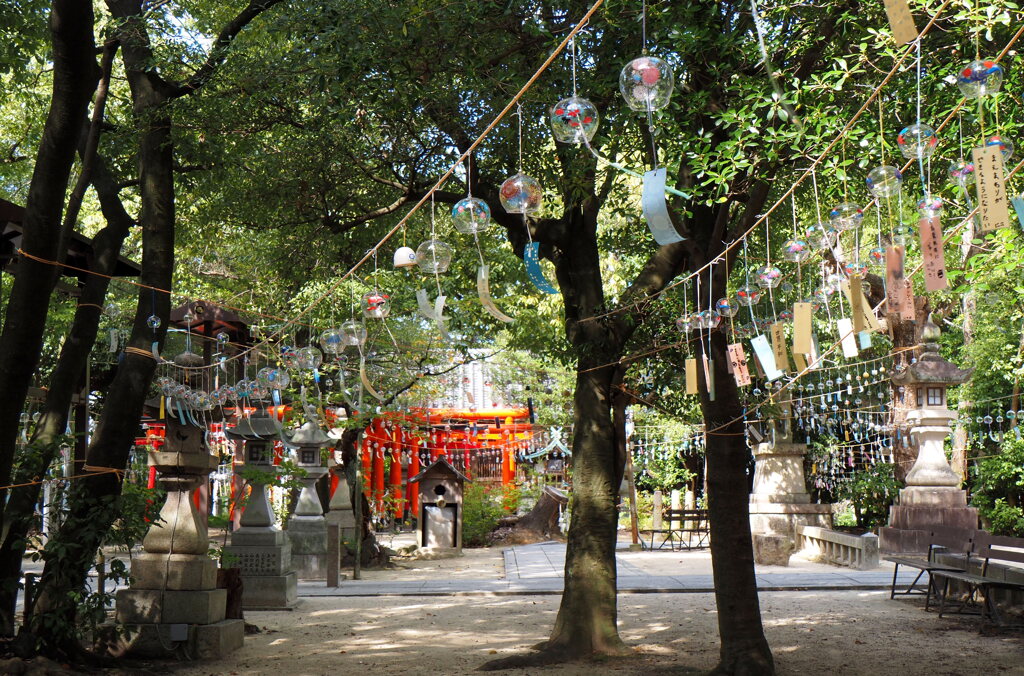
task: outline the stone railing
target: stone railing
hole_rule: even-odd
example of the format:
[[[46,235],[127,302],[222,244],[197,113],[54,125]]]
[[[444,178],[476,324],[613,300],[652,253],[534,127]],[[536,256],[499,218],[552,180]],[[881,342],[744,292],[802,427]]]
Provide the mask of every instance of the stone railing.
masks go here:
[[[796,526],[797,546],[802,556],[826,562],[831,564],[845,566],[861,570],[869,570],[879,566],[879,556],[878,537],[873,534],[857,536],[818,527],[800,525]]]

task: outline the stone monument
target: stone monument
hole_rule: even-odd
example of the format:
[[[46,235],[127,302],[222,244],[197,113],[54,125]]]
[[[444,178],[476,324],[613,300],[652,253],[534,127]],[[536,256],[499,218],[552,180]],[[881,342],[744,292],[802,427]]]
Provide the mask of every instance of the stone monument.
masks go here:
[[[166,422],[166,437],[161,449],[150,454],[149,461],[160,474],[160,483],[168,493],[158,521],[152,525],[143,541],[144,552],[133,559],[131,567],[132,587],[116,592],[116,617],[128,630],[120,650],[143,657],[179,657],[186,655],[194,659],[217,659],[241,647],[244,636],[244,620],[225,618],[227,589],[217,588],[217,564],[209,555],[208,531],[191,498],[192,491],[202,483],[217,465],[218,457],[210,455],[204,441],[205,430],[169,416]]]
[[[240,521],[240,528],[232,533],[230,545],[225,548],[225,554],[233,560],[230,566],[240,568],[243,585],[242,608],[251,610],[264,609],[290,610],[294,607],[297,597],[297,575],[292,569],[290,540],[276,524],[266,491],[267,478],[250,478],[251,493]],[[252,416],[245,417],[233,428],[225,431],[229,438],[244,442],[245,465],[260,470],[269,478],[276,469],[272,462],[274,442],[280,437],[282,428],[278,420],[269,414],[265,402],[261,400]]]
[[[928,550],[929,528],[936,526],[978,529],[977,508],[967,507],[966,492],[959,488],[961,480],[947,462],[944,447],[945,438],[951,434],[950,422],[957,415],[947,408],[947,390],[949,386],[962,384],[970,378],[973,369],[963,370],[940,356],[938,350],[939,328],[929,318],[922,330],[923,351],[919,359],[893,376],[892,381],[903,388],[903,396],[916,402],[916,408],[907,413],[911,435],[917,439],[918,456],[906,479],[906,487],[900,491],[898,504],[891,506],[889,526],[880,530],[880,550],[884,552],[924,552]]]
[[[755,470],[749,509],[750,513],[751,531],[759,534],[784,536],[792,543],[796,541],[795,530],[797,524],[830,528],[832,505],[811,503],[810,496],[807,491],[804,470],[804,458],[807,444],[794,442],[789,418],[779,422],[772,422],[771,439],[754,446]],[[791,406],[787,400],[782,407],[784,419],[790,417]]]
[[[306,475],[302,480],[303,486],[297,502],[294,514],[289,521],[287,532],[292,548],[292,560],[298,579],[325,579],[327,562],[327,531],[322,505],[316,490],[316,483],[329,471],[322,460],[321,449],[335,442],[317,424],[314,411],[306,409],[307,422],[290,435],[285,434],[286,445],[295,450],[298,466],[306,470]]]

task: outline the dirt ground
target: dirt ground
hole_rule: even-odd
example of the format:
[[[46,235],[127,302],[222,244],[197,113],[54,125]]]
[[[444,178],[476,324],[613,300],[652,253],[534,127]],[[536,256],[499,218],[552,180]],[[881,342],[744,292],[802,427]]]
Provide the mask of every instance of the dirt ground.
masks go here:
[[[247,637],[244,649],[224,660],[174,668],[182,676],[232,675],[419,674],[434,676],[471,673],[485,661],[523,651],[547,637],[558,607],[558,595],[535,596],[464,597],[304,598],[294,612],[247,612],[247,620],[263,629],[262,633]],[[938,618],[934,612],[926,613],[918,599],[890,600],[886,591],[808,592],[763,592],[761,602],[767,636],[775,655],[779,674],[814,674],[926,676],[981,674],[1024,674],[1024,632],[1007,630],[991,635],[978,634],[976,618]],[[623,594],[619,600],[620,634],[637,652],[633,657],[596,664],[575,664],[500,672],[520,674],[567,674],[593,676],[606,673],[655,675],[689,673],[714,667],[718,651],[715,603],[711,594]]]

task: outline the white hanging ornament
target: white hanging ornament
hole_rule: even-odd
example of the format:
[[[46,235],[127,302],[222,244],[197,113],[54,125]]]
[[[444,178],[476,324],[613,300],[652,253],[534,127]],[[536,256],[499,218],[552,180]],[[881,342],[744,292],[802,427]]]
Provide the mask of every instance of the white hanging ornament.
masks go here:
[[[415,250],[407,246],[402,246],[395,251],[393,259],[393,266],[396,268],[408,268],[416,265],[417,263]]]

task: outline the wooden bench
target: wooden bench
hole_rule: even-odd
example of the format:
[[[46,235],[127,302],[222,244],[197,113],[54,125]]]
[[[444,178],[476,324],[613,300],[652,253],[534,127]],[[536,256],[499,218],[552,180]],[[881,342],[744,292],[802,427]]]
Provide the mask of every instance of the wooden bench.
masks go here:
[[[928,551],[926,555],[896,554],[883,557],[887,561],[895,563],[890,596],[892,600],[897,595],[926,595],[925,609],[929,610],[931,599],[937,598],[938,592],[934,576],[941,572],[964,572],[967,568],[973,547],[976,531],[956,528],[935,527],[930,530]],[[908,588],[901,592],[897,592],[897,577],[900,566],[917,569],[919,572]],[[939,551],[964,555],[964,561],[962,565],[950,563],[940,563],[935,560],[935,556]],[[927,575],[926,585],[922,589],[919,585],[924,575]]]
[[[698,549],[708,546],[710,536],[707,509],[669,509],[663,511],[663,523],[670,527],[658,529],[652,529],[650,542],[648,549],[655,550],[655,541],[658,535],[664,536],[657,548],[662,549],[668,543],[673,550],[677,549],[676,542],[679,549]],[[696,535],[696,544],[692,543]]]
[[[939,612],[941,618],[946,610],[946,603],[949,596],[951,584],[955,582],[962,584],[967,590],[955,613],[980,615],[983,622],[988,621],[998,626],[1007,626],[1004,622],[994,594],[998,590],[1024,591],[1024,581],[994,577],[992,563],[1006,562],[1013,564],[1024,564],[1024,538],[1019,538],[991,535],[980,530],[975,539],[975,554],[978,559],[984,559],[979,575],[964,571],[947,570],[935,572],[935,576],[942,584]],[[983,597],[983,601],[978,601],[979,594]],[[1024,626],[1019,623],[1012,626]]]

